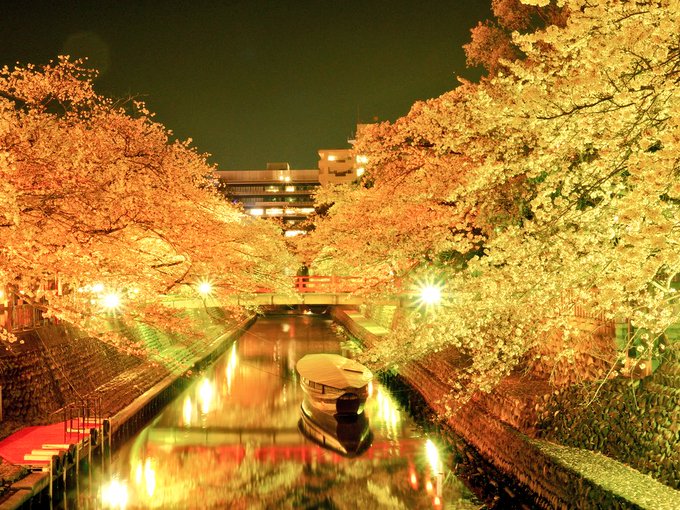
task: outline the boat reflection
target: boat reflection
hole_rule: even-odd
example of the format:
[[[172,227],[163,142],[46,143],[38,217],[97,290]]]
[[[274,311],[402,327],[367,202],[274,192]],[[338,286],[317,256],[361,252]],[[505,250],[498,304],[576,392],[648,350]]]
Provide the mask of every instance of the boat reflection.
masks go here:
[[[306,438],[326,449],[349,458],[357,457],[364,453],[371,445],[373,437],[366,414],[362,413],[357,415],[334,415],[320,411],[314,407],[309,405],[305,398],[300,408],[301,417],[298,423],[299,430]]]

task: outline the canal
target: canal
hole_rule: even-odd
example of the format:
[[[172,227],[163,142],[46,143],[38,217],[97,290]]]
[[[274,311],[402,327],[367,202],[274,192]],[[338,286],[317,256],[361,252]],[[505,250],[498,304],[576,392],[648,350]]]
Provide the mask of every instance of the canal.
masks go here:
[[[306,427],[299,410],[303,395],[295,369],[296,362],[305,354],[324,352],[352,356],[346,340],[328,318],[310,315],[281,315],[261,318],[142,431],[115,452],[102,473],[95,473],[93,489],[78,496],[78,508],[221,508],[239,509],[318,508],[338,509],[371,508],[435,509],[442,508],[473,509],[482,506],[450,470],[452,463],[439,437],[424,433],[395,402],[391,395],[375,381],[362,419],[328,423],[322,428]]]

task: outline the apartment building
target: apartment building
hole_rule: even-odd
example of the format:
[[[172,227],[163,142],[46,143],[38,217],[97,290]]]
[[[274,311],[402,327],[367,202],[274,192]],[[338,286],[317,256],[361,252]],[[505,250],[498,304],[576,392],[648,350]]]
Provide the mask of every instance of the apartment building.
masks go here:
[[[318,169],[293,170],[288,163],[267,163],[266,168],[262,170],[225,170],[215,172],[222,185],[223,191],[228,199],[241,203],[247,213],[255,217],[274,218],[281,220],[285,236],[293,236],[303,232],[298,225],[314,211],[314,202],[313,193],[319,185],[319,173]]]

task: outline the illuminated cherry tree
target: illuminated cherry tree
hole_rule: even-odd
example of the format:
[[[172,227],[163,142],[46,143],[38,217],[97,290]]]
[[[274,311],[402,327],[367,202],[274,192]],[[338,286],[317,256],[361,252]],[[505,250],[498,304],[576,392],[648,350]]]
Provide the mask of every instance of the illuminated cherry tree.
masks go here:
[[[211,166],[206,161],[206,156],[195,151],[188,141],[171,141],[172,134],[138,102],[117,103],[94,92],[91,73],[64,58],[41,68],[30,65],[0,71],[0,286],[19,294],[23,300],[51,315],[96,331],[104,326],[100,321],[102,305],[121,306],[120,317],[143,320],[167,328],[178,321],[159,304],[159,295],[189,292],[200,280],[209,279],[217,295],[282,285],[292,263],[282,243],[280,231],[275,225],[252,219],[222,199],[214,185]]]
[[[440,307],[423,308],[400,323],[398,332],[366,356],[369,361],[386,366],[455,346],[464,358],[461,373],[471,389],[488,389],[556,331],[563,331],[563,350],[568,353],[573,330],[569,322],[569,305],[575,301],[608,318],[631,318],[639,351],[664,350],[663,332],[680,318],[673,285],[680,268],[680,96],[677,92],[680,79],[680,1],[647,2],[564,0],[553,4],[570,12],[564,28],[554,25],[532,33],[513,35],[513,42],[523,55],[521,60],[501,61],[504,71],[478,84],[466,83],[441,97],[415,104],[408,115],[392,124],[382,124],[366,130],[355,151],[370,160],[361,186],[320,195],[319,200],[334,204],[317,224],[314,238],[307,240],[302,253],[330,264],[339,272],[361,271],[440,283],[445,299]],[[549,0],[522,0],[526,5],[548,6]]]
[[[519,0],[492,0],[491,5],[495,20],[488,20],[481,22],[471,30],[471,41],[464,46],[468,65],[484,67],[491,75],[495,75],[500,71],[507,71],[506,62],[520,58],[524,55],[519,44],[513,38],[513,32],[525,33],[544,28],[551,25],[564,26],[570,10],[563,5],[552,2],[534,2],[530,4]]]

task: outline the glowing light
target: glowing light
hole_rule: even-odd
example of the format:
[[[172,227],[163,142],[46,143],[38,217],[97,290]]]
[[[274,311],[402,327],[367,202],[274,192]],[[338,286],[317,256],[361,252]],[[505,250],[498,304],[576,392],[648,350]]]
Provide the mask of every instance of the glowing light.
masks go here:
[[[261,208],[252,208],[254,209],[250,209],[249,213],[254,216],[261,216],[264,214],[264,210]]]
[[[434,489],[432,482],[428,479],[425,486],[427,494],[431,494],[433,491],[433,487]]]
[[[210,410],[211,404],[212,399],[214,395],[214,391],[213,387],[211,383],[208,379],[203,379],[199,388],[199,395],[201,411],[203,414],[207,414]]]
[[[294,192],[296,188],[294,187],[296,186],[285,186],[285,191],[288,192]]]
[[[371,379],[368,384],[368,394],[369,398],[372,397],[374,390],[373,382]]]
[[[290,176],[286,176],[284,180],[285,182],[289,182],[291,181],[291,177]]]
[[[155,471],[153,468],[150,458],[146,458],[145,462],[144,471],[144,476],[146,488],[146,492],[149,497],[153,497],[155,492],[156,484],[156,480]]]
[[[424,304],[429,305],[433,305],[438,304],[441,300],[441,287],[434,285],[427,285],[422,287],[420,291],[420,299]]]
[[[140,485],[143,479],[143,468],[142,463],[141,461],[137,461],[136,465],[135,474],[135,481],[136,485]]]
[[[357,155],[356,158],[356,162],[361,165],[364,165],[368,163],[369,159],[367,156],[363,155]]]
[[[360,167],[356,169],[356,173],[357,177],[361,177],[365,172],[365,168],[364,167]]]
[[[104,291],[104,284],[102,283],[96,283],[92,285],[91,290],[94,293],[100,293]]]
[[[283,215],[283,209],[279,208],[270,208],[266,210],[266,214],[269,216],[279,216]]]
[[[440,460],[439,453],[436,447],[433,442],[428,438],[425,445],[426,450],[426,454],[431,467],[433,473],[441,473],[441,465]]]
[[[103,307],[109,310],[115,310],[119,308],[121,304],[121,300],[119,294],[111,292],[107,294],[102,297],[101,302]]]
[[[337,157],[334,155],[329,155],[327,159],[332,162],[332,161],[336,161]]]
[[[4,299],[5,295],[5,293],[3,289],[0,289],[0,299]]]
[[[411,486],[414,490],[418,488],[418,483],[417,476],[415,472],[416,471],[411,471],[410,474],[409,478],[409,482]]]
[[[206,280],[203,280],[198,283],[197,288],[198,293],[204,297],[212,294],[213,288],[212,283]]]
[[[227,384],[227,388],[228,394],[231,394],[232,386],[235,372],[238,362],[236,343],[232,344],[231,351],[227,365],[225,370],[226,374]]]
[[[128,500],[128,492],[126,484],[114,478],[107,484],[103,485],[101,494],[104,505],[108,507],[122,509],[126,508]]]
[[[305,235],[306,233],[305,231],[299,230],[289,230],[284,233],[285,237],[294,237],[300,235]]]
[[[184,401],[183,406],[183,414],[182,412],[184,426],[190,426],[191,424],[193,405],[190,397],[187,396]]]
[[[441,498],[439,496],[435,496],[433,500],[433,506],[436,508],[441,508],[442,504]]]

